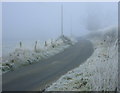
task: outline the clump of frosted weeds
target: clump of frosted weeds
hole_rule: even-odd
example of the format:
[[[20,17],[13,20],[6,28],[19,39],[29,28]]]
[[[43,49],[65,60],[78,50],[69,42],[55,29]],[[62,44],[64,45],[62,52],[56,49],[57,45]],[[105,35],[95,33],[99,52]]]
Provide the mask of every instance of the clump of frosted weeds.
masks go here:
[[[118,41],[117,32],[118,34],[117,28],[111,28],[103,30],[103,39],[99,41],[99,40],[96,42],[103,42],[103,48],[101,45],[101,51],[99,51],[99,57],[101,57],[99,61],[98,61],[96,65],[95,63],[95,71],[94,69],[95,73],[94,71],[95,74],[90,78],[93,90],[98,91],[115,91],[115,90],[118,86]],[[96,43],[95,41],[94,43]]]

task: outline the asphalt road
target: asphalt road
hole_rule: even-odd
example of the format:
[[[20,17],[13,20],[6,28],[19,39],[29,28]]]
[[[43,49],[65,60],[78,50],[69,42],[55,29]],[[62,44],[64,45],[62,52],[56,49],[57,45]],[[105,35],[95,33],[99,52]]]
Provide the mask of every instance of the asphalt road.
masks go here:
[[[90,41],[82,39],[80,39],[76,44],[72,46],[67,49],[66,49],[62,52],[52,57],[34,64],[26,66],[23,67],[15,70],[16,71],[11,71],[7,73],[3,74],[2,79],[3,79],[2,86],[3,91],[38,91],[43,89],[59,78],[61,76],[66,73],[70,70],[78,66],[84,62],[90,57],[94,50],[93,51],[93,47]]]

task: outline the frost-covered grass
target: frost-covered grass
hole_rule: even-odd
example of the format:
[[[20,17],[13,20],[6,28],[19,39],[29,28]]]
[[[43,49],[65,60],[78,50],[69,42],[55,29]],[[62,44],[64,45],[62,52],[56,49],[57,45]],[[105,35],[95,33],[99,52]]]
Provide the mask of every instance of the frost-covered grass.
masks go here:
[[[2,58],[2,62],[0,64],[2,63],[2,67],[0,69],[1,69],[3,73],[7,72],[11,70],[16,70],[14,69],[18,68],[22,66],[25,66],[29,64],[32,64],[36,62],[40,62],[41,60],[46,59],[54,55],[63,51],[65,51],[63,50],[74,44],[76,41],[72,39],[65,36],[62,36],[58,38],[58,39],[50,41],[45,41],[45,43],[44,47],[39,48],[37,45],[37,40],[35,43],[34,50],[26,49],[22,47],[22,42],[20,42],[20,48],[16,48],[13,52],[6,56]]]
[[[118,86],[118,45],[117,32],[118,34],[117,28],[113,27],[115,28],[110,28],[99,30],[99,31],[94,33],[93,31],[92,35],[87,38],[93,43],[94,47],[94,51],[93,55],[89,58],[88,58],[86,62],[81,65],[77,68],[74,69],[70,71],[66,74],[61,77],[49,87],[45,90],[48,91],[115,91]]]

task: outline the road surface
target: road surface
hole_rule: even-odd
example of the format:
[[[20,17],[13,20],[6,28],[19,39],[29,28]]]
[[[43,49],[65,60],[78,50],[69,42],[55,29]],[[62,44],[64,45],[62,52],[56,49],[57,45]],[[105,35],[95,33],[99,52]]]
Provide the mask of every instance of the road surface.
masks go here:
[[[66,49],[62,52],[52,57],[34,64],[26,66],[23,67],[15,70],[16,71],[11,71],[7,73],[3,74],[3,91],[39,91],[43,89],[59,78],[61,76],[66,73],[70,70],[78,66],[84,62],[85,62],[86,59],[90,57],[94,50],[93,51],[93,47],[90,41],[82,39],[80,39],[76,44],[72,46],[67,49]]]

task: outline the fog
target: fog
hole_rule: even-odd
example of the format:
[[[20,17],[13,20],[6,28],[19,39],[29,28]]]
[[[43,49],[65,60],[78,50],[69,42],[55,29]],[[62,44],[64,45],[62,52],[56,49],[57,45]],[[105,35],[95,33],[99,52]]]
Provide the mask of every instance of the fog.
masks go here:
[[[23,41],[25,40],[30,42],[35,40],[39,40],[44,41],[53,38],[53,39],[58,37],[61,33],[61,5],[63,5],[63,31],[64,35],[70,36],[71,33],[71,31],[74,36],[81,36],[91,31],[97,31],[97,29],[99,29],[110,26],[115,25],[117,25],[117,15],[118,17],[117,10],[117,3],[112,3],[114,2],[109,3],[101,2],[102,3],[96,2],[78,2],[80,3],[74,2],[66,2],[62,3],[58,2],[46,2],[48,3],[40,2],[35,3],[25,2],[19,3],[5,2],[2,5],[2,17],[3,37],[3,43],[7,42],[18,41]]]

